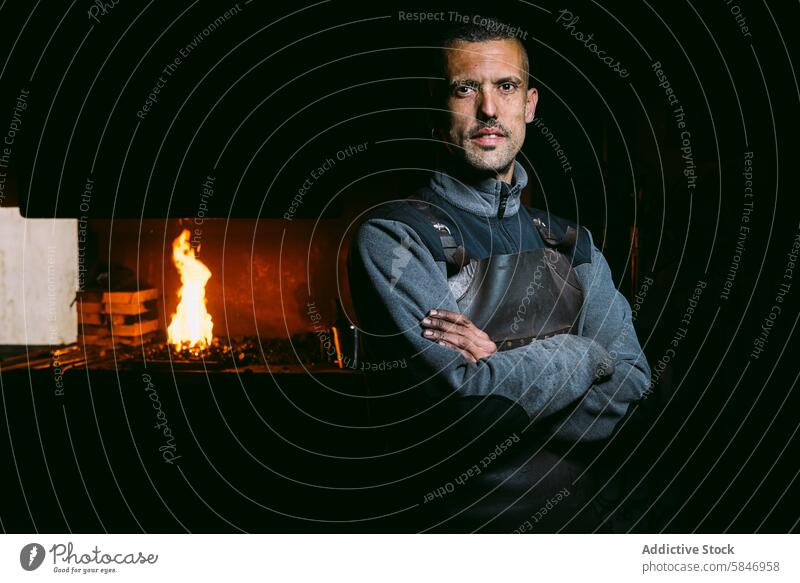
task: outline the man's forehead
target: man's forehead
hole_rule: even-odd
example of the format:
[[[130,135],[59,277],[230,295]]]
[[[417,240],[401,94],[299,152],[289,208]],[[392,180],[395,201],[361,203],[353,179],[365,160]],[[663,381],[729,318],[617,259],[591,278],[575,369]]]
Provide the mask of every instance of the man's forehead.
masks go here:
[[[512,39],[494,40],[495,41],[475,42],[458,41],[445,49],[446,63],[446,72],[449,79],[483,77],[494,81],[513,76],[521,79],[525,74],[522,51],[518,43]]]

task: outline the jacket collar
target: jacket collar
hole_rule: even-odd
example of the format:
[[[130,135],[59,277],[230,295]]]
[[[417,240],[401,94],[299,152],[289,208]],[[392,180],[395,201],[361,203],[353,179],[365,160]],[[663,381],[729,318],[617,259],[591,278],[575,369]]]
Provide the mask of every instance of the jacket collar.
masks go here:
[[[514,216],[519,211],[521,190],[526,186],[528,178],[527,173],[519,162],[515,161],[511,185],[498,179],[472,175],[464,165],[459,166],[453,163],[446,164],[442,169],[435,171],[430,180],[430,187],[438,195],[454,206],[482,217],[498,217],[500,210],[501,200],[505,199],[504,217]]]

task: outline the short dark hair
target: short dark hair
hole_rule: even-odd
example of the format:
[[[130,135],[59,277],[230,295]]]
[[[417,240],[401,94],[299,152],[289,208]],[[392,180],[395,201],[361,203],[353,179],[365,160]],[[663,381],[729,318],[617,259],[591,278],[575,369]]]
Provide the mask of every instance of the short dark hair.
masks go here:
[[[519,28],[513,27],[506,22],[494,17],[481,17],[477,23],[475,18],[471,18],[468,23],[461,23],[443,29],[436,40],[436,46],[440,48],[436,65],[438,74],[445,70],[446,56],[446,50],[458,42],[484,42],[498,40],[515,40],[522,50],[523,60],[524,81],[527,86],[529,73],[529,60],[526,48],[518,36]]]

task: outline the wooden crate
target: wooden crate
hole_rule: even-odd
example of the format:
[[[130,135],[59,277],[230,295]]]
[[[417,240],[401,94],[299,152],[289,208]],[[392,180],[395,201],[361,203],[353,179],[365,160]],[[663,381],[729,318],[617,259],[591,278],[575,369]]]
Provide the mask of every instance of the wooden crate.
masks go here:
[[[78,293],[79,342],[87,345],[106,346],[117,344],[140,344],[158,338],[161,327],[158,308],[158,302],[160,298],[160,292],[156,287],[134,291],[103,291],[93,290]]]

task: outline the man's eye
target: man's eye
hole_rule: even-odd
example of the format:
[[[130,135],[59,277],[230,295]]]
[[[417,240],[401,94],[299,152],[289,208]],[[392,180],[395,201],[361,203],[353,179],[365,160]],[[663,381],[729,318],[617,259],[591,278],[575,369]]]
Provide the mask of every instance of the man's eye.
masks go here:
[[[503,83],[500,85],[500,89],[504,92],[508,93],[512,92],[517,88],[516,84],[508,82],[509,83]]]
[[[475,87],[470,85],[460,85],[456,87],[456,94],[459,95],[463,96],[468,95],[475,90]]]

